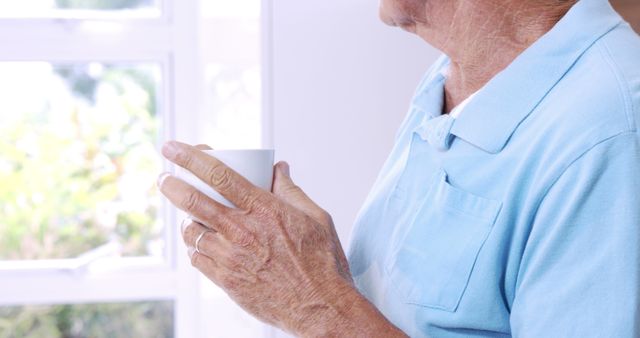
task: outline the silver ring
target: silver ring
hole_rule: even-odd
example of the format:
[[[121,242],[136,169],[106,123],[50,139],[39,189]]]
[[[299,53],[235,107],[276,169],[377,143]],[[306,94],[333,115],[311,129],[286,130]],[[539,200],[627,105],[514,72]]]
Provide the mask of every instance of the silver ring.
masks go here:
[[[201,253],[199,249],[199,244],[200,242],[203,238],[205,234],[209,232],[214,232],[211,230],[205,230],[198,236],[195,242],[195,250],[197,253]]]

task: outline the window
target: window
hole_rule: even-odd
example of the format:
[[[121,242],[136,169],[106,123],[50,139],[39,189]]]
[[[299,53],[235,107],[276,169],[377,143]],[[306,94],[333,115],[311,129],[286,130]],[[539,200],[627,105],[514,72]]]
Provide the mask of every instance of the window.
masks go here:
[[[269,121],[263,115],[261,35],[261,3],[257,0],[206,0],[198,1],[152,0],[26,0],[22,1],[0,1],[0,107],[0,337],[115,336],[192,337],[220,336],[251,337],[272,335],[272,331],[242,312],[226,295],[190,267],[178,229],[182,217],[159,195],[154,180],[161,171],[173,169],[159,157],[158,147],[168,138],[193,143],[208,143],[217,148],[251,148],[263,146]]]
[[[97,63],[0,62],[0,92],[9,94],[0,103],[0,177],[3,206],[0,211],[0,260],[32,260],[73,258],[89,251],[112,247],[111,253],[123,256],[149,256],[162,257],[164,249],[163,224],[160,213],[160,201],[153,177],[163,169],[155,150],[161,126],[156,101],[160,80],[160,68],[152,64],[122,65]]]
[[[0,2],[0,16],[7,18],[31,18],[35,17],[50,18],[71,18],[81,16],[111,16],[112,18],[135,17],[156,17],[160,15],[160,0],[53,0],[23,0],[21,1],[6,1]]]
[[[122,337],[126,336],[135,337],[148,337],[167,338],[173,336],[173,302],[141,302],[122,304],[84,304],[45,306],[38,305],[0,308],[0,337]]]
[[[215,118],[206,121],[207,135],[211,135],[211,142],[222,148],[255,148],[260,146],[266,137],[263,133],[262,110],[261,67],[260,57],[261,53],[260,6],[256,6],[256,0],[231,0],[203,1],[202,47],[205,79],[205,97],[204,106],[207,111],[216,111]],[[229,34],[220,34],[216,32],[232,32]]]

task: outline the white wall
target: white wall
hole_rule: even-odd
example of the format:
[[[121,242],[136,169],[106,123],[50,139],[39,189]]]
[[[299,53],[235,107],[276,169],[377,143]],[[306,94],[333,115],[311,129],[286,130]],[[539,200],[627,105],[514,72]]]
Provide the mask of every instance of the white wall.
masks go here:
[[[392,145],[393,137],[407,110],[410,98],[420,78],[437,56],[437,52],[417,37],[396,28],[387,27],[378,21],[378,1],[364,0],[327,0],[319,1],[277,0],[272,2],[271,81],[271,105],[274,120],[273,139],[278,158],[286,160],[292,165],[292,177],[309,195],[332,214],[342,241],[346,246],[353,221]]]

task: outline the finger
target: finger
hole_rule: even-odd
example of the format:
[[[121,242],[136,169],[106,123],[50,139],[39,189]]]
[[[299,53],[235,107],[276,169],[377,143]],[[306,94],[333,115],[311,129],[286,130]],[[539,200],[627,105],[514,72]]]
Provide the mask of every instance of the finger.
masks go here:
[[[193,221],[186,221],[181,226],[181,231],[182,237],[184,242],[187,247],[196,247],[197,238],[202,234],[208,231],[215,231],[210,228],[203,225],[197,222]]]
[[[252,184],[246,179],[230,168],[218,159],[188,145],[175,141],[171,141],[166,143],[162,150],[163,155],[168,159],[178,165],[190,171],[217,191],[224,197],[238,207],[247,210],[251,210],[262,200],[266,200],[268,193]]]
[[[193,147],[199,150],[212,150],[212,149],[209,145],[203,144],[198,144]]]
[[[214,260],[206,255],[202,253],[197,252],[194,247],[188,247],[187,252],[189,258],[192,266],[196,268],[208,278],[216,285],[221,286],[219,277],[221,273],[220,267],[218,263]]]
[[[227,257],[231,249],[231,243],[228,241],[218,233],[196,222],[192,222],[185,225],[182,230],[182,235],[184,242],[187,246],[196,248],[196,243],[201,235],[202,236],[197,244],[197,248],[200,252],[213,259]]]
[[[233,210],[211,199],[207,196],[190,185],[166,172],[160,176],[158,180],[158,186],[163,195],[168,198],[170,202],[180,209],[204,222],[206,226],[211,228],[226,235],[232,233],[233,223],[230,218]]]
[[[294,207],[300,210],[322,224],[326,224],[331,222],[329,215],[306,195],[303,190],[294,183],[290,176],[290,170],[289,165],[285,162],[278,162],[275,167],[274,174],[273,193],[280,198]]]

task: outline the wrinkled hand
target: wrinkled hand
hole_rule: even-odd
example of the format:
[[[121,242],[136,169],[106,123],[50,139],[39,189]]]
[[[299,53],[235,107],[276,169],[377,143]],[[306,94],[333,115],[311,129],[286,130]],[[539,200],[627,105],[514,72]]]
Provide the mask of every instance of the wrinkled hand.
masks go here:
[[[192,222],[183,225],[183,238],[188,247],[192,265],[223,289],[243,308],[262,320],[295,334],[307,336],[332,335],[330,330],[339,326],[341,316],[348,311],[356,296],[347,262],[329,214],[315,204],[290,178],[288,165],[282,161],[275,166],[272,192],[259,189],[218,160],[193,147],[176,142],[168,142],[163,149],[163,155],[172,162],[189,170],[238,207],[234,209],[223,206],[181,180],[166,174],[159,179],[159,189],[174,204],[203,223]],[[194,251],[195,240],[208,229],[198,244],[199,252]]]

